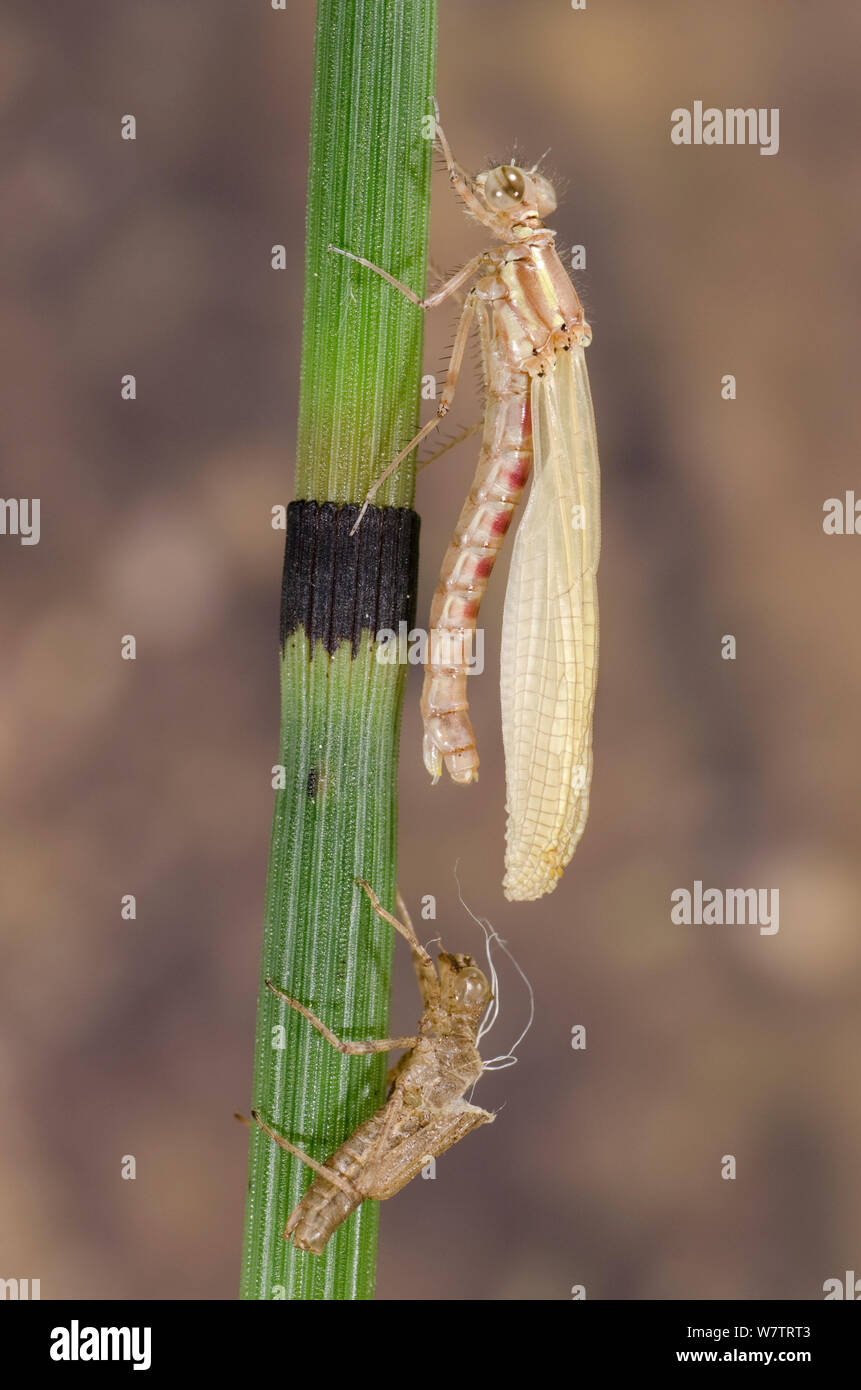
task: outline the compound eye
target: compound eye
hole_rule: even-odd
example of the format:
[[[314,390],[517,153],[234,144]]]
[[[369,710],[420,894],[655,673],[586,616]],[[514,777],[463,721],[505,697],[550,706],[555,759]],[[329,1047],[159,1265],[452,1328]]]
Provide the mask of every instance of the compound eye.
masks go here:
[[[525,180],[522,171],[516,167],[504,166],[499,171],[504,183],[497,196],[507,195],[517,202],[522,201],[525,194]]]
[[[526,181],[522,170],[514,166],[498,166],[484,175],[484,190],[488,203],[492,206],[508,207],[513,203],[523,202],[526,192]]]
[[[460,1003],[471,1006],[483,1003],[490,998],[490,988],[487,980],[483,973],[477,968],[469,968],[459,973],[454,986],[455,997]]]

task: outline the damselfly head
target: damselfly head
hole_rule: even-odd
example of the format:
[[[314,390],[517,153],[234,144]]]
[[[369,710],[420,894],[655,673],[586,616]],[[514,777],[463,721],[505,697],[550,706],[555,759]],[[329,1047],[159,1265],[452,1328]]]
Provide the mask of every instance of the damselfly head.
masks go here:
[[[504,164],[477,174],[474,187],[492,213],[514,223],[530,219],[542,220],[556,209],[557,204],[555,192],[549,180],[534,170],[528,170],[513,164]]]

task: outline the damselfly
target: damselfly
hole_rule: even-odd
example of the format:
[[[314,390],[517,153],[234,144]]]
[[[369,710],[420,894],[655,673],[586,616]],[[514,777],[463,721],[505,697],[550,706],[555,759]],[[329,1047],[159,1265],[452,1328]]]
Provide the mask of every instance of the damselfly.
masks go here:
[[[599,470],[595,424],[584,351],[592,336],[579,299],[555,247],[555,233],[542,222],[557,206],[553,186],[539,171],[507,163],[470,177],[457,165],[438,120],[436,132],[454,188],[470,213],[503,243],[478,255],[426,299],[363,258],[340,252],[373,270],[424,309],[437,305],[469,284],[437,412],[381,475],[367,496],[368,503],[385,477],[440,423],[450,408],[470,331],[478,319],[486,388],[483,442],[475,476],[444,559],[431,610],[428,655],[422,700],[425,764],[436,781],[444,764],[456,783],[476,780],[479,760],[468,710],[466,663],[450,656],[475,627],[488,578],[529,475],[534,471],[531,493],[515,542],[505,603],[501,647],[501,697],[508,814],[504,891],[510,900],[532,900],[552,890],[579,842],[587,820],[592,772],[592,731],[598,656],[597,569],[600,545]]]

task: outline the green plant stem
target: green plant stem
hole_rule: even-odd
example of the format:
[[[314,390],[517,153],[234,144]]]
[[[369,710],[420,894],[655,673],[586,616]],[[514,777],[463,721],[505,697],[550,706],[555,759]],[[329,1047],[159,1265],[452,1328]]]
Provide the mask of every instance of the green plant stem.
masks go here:
[[[381,1037],[388,1029],[392,932],[372,914],[353,878],[365,876],[391,909],[395,895],[398,737],[405,667],[377,662],[374,635],[380,612],[408,615],[413,595],[404,554],[412,513],[379,512],[360,527],[352,551],[333,509],[319,509],[315,543],[289,551],[284,581],[291,613],[281,658],[282,718],[279,763],[285,771],[276,798],[268,877],[254,1072],[254,1105],[274,1128],[321,1162],[382,1102],[387,1064],[386,1057],[344,1057],[262,985],[267,977],[314,1010],[341,1038]],[[318,6],[308,203],[307,266],[296,493],[315,502],[359,503],[376,476],[416,430],[423,335],[422,313],[378,277],[327,250],[331,243],[367,257],[422,293],[425,281],[431,142],[421,122],[432,112],[436,27],[436,0],[321,0]],[[373,1297],[377,1226],[376,1204],[367,1201],[341,1226],[320,1257],[300,1252],[282,1237],[285,1220],[309,1183],[309,1170],[252,1126],[241,1296],[252,1299],[365,1299]],[[375,498],[380,508],[410,507],[415,469],[409,459]],[[372,613],[361,585],[349,586],[354,562],[378,597]],[[398,557],[378,536],[400,535]],[[339,538],[335,567],[326,547],[335,530]]]

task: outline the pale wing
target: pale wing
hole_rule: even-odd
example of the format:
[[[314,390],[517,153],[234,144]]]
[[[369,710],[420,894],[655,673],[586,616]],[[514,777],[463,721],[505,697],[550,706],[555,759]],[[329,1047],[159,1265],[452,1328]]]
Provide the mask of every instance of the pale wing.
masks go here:
[[[513,901],[532,900],[552,890],[578,844],[587,820],[592,769],[592,726],[598,659],[598,618],[596,576],[600,546],[600,485],[595,424],[583,347],[559,353],[554,367],[533,379],[531,395],[535,468],[530,496],[515,541],[504,610],[501,655],[502,726],[506,766],[507,810],[505,895]]]

